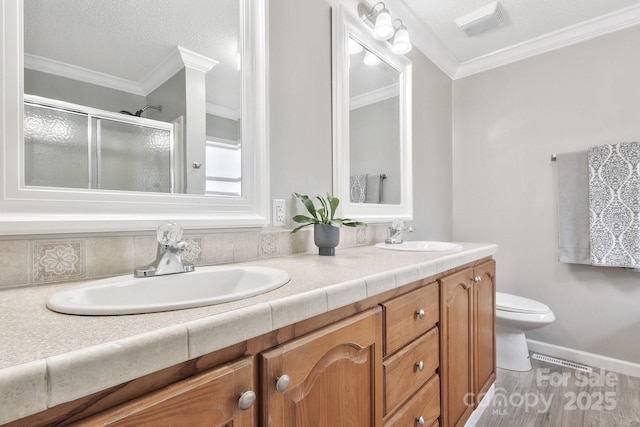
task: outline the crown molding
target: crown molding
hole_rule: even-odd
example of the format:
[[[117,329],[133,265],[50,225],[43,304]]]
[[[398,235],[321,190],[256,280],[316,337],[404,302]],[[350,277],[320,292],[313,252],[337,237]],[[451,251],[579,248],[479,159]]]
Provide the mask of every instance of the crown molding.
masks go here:
[[[146,96],[183,68],[190,68],[206,73],[219,63],[217,61],[181,47],[177,46],[174,50],[152,70],[145,76],[139,84]]]
[[[240,120],[241,116],[240,110],[234,109],[229,108],[214,104],[210,103],[206,103],[206,113],[209,114],[232,120]]]
[[[453,80],[465,77],[568,46],[607,34],[622,30],[640,24],[640,4],[634,5],[542,36],[465,62],[460,62],[448,49],[404,3],[403,0],[385,0],[385,3],[393,13],[403,19],[409,30],[411,36],[412,44],[420,50],[437,66]]]
[[[349,109],[352,110],[359,108],[394,97],[395,96],[399,96],[399,84],[397,83],[391,85],[374,90],[361,95],[350,98]]]
[[[177,49],[180,55],[182,62],[185,67],[191,68],[204,73],[208,72],[215,66],[220,62],[213,59],[197,53],[178,46]]]
[[[25,53],[24,56],[24,68],[42,72],[109,88],[143,96],[146,95],[138,83],[80,67],[39,56]]]
[[[464,77],[541,54],[578,43],[607,34],[622,30],[640,24],[640,4],[638,4],[603,16],[598,18],[583,22],[513,46],[460,64],[454,77],[456,79]]]
[[[123,79],[103,73],[35,55],[24,53],[24,67],[30,69],[80,81],[142,96],[146,96],[183,68],[191,68],[204,73],[209,71],[219,62],[178,46],[150,72],[139,82]]]

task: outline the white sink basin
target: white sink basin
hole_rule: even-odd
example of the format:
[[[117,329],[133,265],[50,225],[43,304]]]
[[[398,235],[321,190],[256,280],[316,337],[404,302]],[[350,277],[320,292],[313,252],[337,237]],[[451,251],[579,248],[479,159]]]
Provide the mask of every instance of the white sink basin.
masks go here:
[[[237,300],[271,291],[287,283],[291,279],[285,271],[271,268],[250,266],[219,266],[217,267],[198,267],[192,272],[144,278],[134,278],[129,275],[93,281],[76,287],[57,292],[48,299],[47,306],[51,310],[68,314],[93,315],[114,315],[147,313],[199,307]]]
[[[463,247],[457,244],[448,242],[426,241],[404,241],[403,243],[397,244],[377,243],[375,246],[382,249],[402,251],[414,251],[431,252],[455,250],[461,249]]]

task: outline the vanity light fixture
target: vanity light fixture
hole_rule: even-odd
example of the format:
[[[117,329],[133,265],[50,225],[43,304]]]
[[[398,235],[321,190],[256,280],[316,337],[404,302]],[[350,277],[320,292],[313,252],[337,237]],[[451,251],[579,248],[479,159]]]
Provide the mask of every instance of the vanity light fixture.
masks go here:
[[[360,53],[363,49],[362,45],[350,37],[348,40],[348,49],[350,54],[355,54]]]
[[[365,14],[365,19],[373,23],[373,37],[377,40],[388,40],[393,36],[394,32],[391,15],[383,2],[378,2],[367,12]],[[381,6],[380,10],[376,10],[377,6]]]
[[[392,46],[392,51],[397,54],[406,54],[411,50],[412,46],[410,41],[409,34],[406,27],[400,19],[397,19],[393,22],[399,21],[400,24],[397,28],[393,37]]]
[[[369,51],[368,50],[365,54],[363,61],[366,65],[368,65],[372,66],[377,65],[381,63],[381,59],[376,55]]]
[[[409,38],[409,34],[406,27],[400,19],[393,20],[388,10],[383,2],[378,2],[373,7],[369,7],[367,3],[359,3],[358,10],[361,18],[373,28],[372,34],[374,39],[384,41],[391,41],[392,45],[392,51],[397,54],[406,54],[411,50],[412,46]],[[394,23],[399,21],[399,25],[395,28]]]

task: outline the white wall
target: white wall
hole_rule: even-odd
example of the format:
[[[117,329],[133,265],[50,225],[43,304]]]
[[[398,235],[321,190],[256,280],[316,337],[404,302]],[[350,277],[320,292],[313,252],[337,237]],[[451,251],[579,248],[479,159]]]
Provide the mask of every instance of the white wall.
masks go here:
[[[557,261],[557,240],[555,163],[550,162],[550,154],[584,149],[592,145],[640,140],[640,56],[635,54],[640,38],[640,26],[471,76],[454,82],[453,113],[454,152],[453,219],[454,240],[492,242],[499,244],[497,282],[498,289],[541,300],[552,308],[558,318],[555,323],[527,335],[533,339],[633,362],[640,364],[640,274],[618,269],[564,264]]]
[[[452,80],[418,50],[414,49],[407,55],[413,64],[413,172],[414,218],[412,225],[417,229],[410,238],[414,240],[452,240],[452,123]]]
[[[357,5],[356,0],[269,0],[269,64],[271,197],[286,199],[289,213],[293,205],[301,209],[292,198],[293,191],[313,195],[332,191],[332,143],[331,28],[331,4],[343,3],[353,11]],[[407,55],[413,63],[413,82],[414,220],[412,224],[417,230],[411,238],[451,240],[451,80],[418,50],[414,49]]]
[[[271,189],[271,197],[286,199],[289,213],[293,204],[292,193],[297,192],[311,195],[324,194],[332,191],[331,70],[331,14],[329,5],[322,0],[269,0],[269,106]]]

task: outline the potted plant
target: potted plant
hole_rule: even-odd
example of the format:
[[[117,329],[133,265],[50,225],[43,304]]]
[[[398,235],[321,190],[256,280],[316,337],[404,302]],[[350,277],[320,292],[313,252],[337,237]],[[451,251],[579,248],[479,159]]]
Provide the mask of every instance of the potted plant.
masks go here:
[[[320,202],[320,206],[317,210],[312,199],[305,195],[294,193],[297,198],[303,203],[310,216],[302,215],[295,215],[292,220],[301,225],[293,229],[290,233],[294,233],[307,226],[314,225],[314,241],[319,250],[319,255],[328,256],[335,256],[335,247],[339,244],[340,234],[340,227],[344,225],[349,227],[366,226],[364,223],[347,218],[338,218],[334,216],[339,203],[339,199],[328,194],[325,198],[319,195],[315,198]]]

